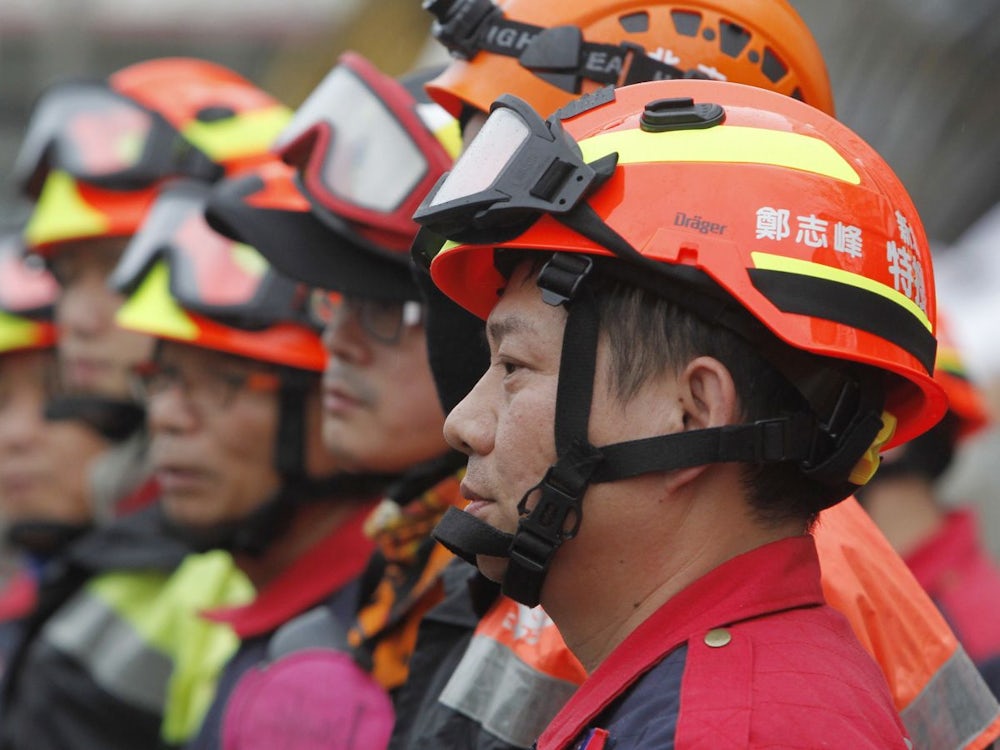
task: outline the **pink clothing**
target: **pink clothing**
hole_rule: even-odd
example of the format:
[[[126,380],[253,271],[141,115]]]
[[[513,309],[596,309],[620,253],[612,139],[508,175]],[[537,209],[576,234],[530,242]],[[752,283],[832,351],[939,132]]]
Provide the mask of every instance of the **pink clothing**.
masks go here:
[[[978,535],[976,515],[970,510],[959,510],[949,514],[939,531],[904,558],[920,583],[939,607],[973,661],[980,664],[1000,657],[1000,568],[983,547]]]

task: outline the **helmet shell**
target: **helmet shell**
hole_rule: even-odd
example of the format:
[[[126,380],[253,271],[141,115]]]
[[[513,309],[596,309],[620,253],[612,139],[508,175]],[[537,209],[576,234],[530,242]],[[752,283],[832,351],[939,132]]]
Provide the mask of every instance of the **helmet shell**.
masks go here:
[[[193,58],[161,58],[135,64],[113,74],[107,79],[110,88],[161,115],[187,140],[231,174],[268,158],[271,144],[290,118],[291,110],[269,94],[231,70],[217,64]],[[25,240],[33,252],[49,257],[67,243],[97,238],[128,237],[137,230],[156,195],[159,185],[128,191],[105,189],[76,180],[54,164],[44,183],[25,230]]]
[[[693,0],[674,2],[636,0],[496,0],[507,19],[546,28],[568,25],[579,27],[585,41],[616,45],[624,42],[641,46],[649,55],[680,68],[713,78],[760,87],[795,97],[834,115],[833,93],[821,51],[808,27],[787,0]],[[543,80],[515,58],[480,50],[470,61],[456,59],[426,87],[431,97],[457,117],[465,105],[487,113],[490,104],[502,93],[513,92],[530,103],[539,113],[549,114],[577,96]],[[585,81],[581,95],[600,87],[595,82]]]
[[[990,421],[990,417],[986,401],[978,386],[970,378],[959,350],[950,334],[946,319],[939,312],[937,337],[938,346],[934,377],[944,390],[948,400],[949,412],[958,420],[957,439],[962,440],[975,434],[988,425]]]
[[[604,221],[647,258],[662,264],[665,275],[678,266],[696,267],[782,341],[796,348],[826,357],[862,363],[890,373],[887,408],[899,421],[893,445],[925,431],[942,417],[946,400],[932,376],[936,311],[932,264],[927,240],[913,203],[895,174],[869,145],[832,117],[789,97],[745,85],[699,80],[640,83],[617,90],[615,99],[563,122],[567,133],[577,140],[587,163],[617,151],[619,162],[611,178],[588,198],[589,204]],[[487,316],[505,282],[493,264],[494,246],[607,256],[612,253],[547,215],[513,240],[489,246],[447,245],[431,265],[435,284],[462,306],[481,317]],[[647,132],[639,126],[646,104],[666,98],[691,98],[698,103],[717,103],[725,109],[725,123],[709,128]]]

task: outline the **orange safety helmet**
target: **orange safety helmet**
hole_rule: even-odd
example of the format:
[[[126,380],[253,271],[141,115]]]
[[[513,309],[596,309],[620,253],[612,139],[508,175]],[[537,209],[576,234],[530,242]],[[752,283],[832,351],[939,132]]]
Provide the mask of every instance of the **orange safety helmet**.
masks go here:
[[[556,423],[557,460],[539,486],[540,500],[521,524],[535,541],[508,540],[478,554],[510,554],[506,592],[526,604],[537,603],[540,581],[555,549],[574,532],[588,483],[717,462],[790,463],[830,489],[826,503],[842,498],[872,477],[881,448],[908,440],[935,425],[946,409],[944,394],[932,377],[936,312],[930,251],[918,215],[902,184],[876,152],[837,120],[794,99],[754,87],[714,81],[651,81],[585,96],[545,122],[516,96],[504,95],[452,171],[436,185],[415,214],[416,221],[449,243],[416,243],[432,260],[431,275],[443,292],[480,318],[488,316],[507,280],[495,264],[495,252],[512,249],[548,254],[537,281],[550,305],[569,303],[563,357],[585,362],[596,357],[597,333],[588,275],[608,275],[641,286],[747,338],[798,389],[810,407],[801,412],[725,428],[725,437],[684,433],[602,447],[591,446],[586,434],[588,403],[566,404],[574,393],[589,393],[584,367],[561,371],[555,412],[585,416]],[[463,518],[454,549],[467,553]],[[435,534],[447,545],[448,525]]]
[[[18,352],[53,348],[56,340],[56,330],[51,320],[53,306],[58,293],[58,286],[54,278],[38,264],[32,264],[25,256],[24,248],[17,234],[0,238],[0,356]]]
[[[990,417],[985,399],[976,384],[971,381],[960,352],[949,332],[946,318],[939,312],[937,337],[938,341],[937,359],[935,365],[934,378],[943,388],[948,398],[949,412],[957,422],[955,437],[959,440],[969,437],[988,425],[990,421]]]
[[[814,354],[871,365],[893,375],[887,409],[898,419],[893,445],[925,431],[942,416],[946,402],[932,378],[936,308],[931,257],[917,212],[903,185],[876,152],[842,124],[812,108],[757,88],[712,81],[671,81],[640,84],[609,92],[604,102],[564,121],[567,138],[588,165],[617,159],[612,176],[586,199],[606,224],[668,277],[697,269],[787,344]],[[485,318],[504,282],[483,246],[491,230],[475,228],[487,222],[489,211],[479,204],[475,218],[468,218],[465,233],[482,232],[473,245],[450,228],[466,220],[444,216],[455,201],[441,200],[461,193],[462,162],[476,166],[479,185],[490,181],[473,150],[433,190],[415,216],[417,221],[462,244],[449,244],[435,259],[431,271],[438,286],[465,308]],[[490,245],[594,255],[615,255],[610,249],[566,226],[565,216],[543,206],[537,221],[513,238]],[[503,126],[497,115],[512,111],[500,106],[492,117],[498,125],[479,140],[485,151]],[[512,200],[494,205],[518,211]],[[508,165],[494,159],[489,166],[500,170]],[[717,120],[697,121],[703,111]]]
[[[208,61],[186,58],[163,58],[135,64],[111,75],[106,82],[63,82],[50,87],[38,100],[12,173],[28,196],[38,201],[24,233],[31,250],[48,256],[60,243],[100,237],[127,237],[137,229],[164,179],[175,177],[189,177],[211,181],[265,159],[272,142],[291,117],[291,111],[267,93],[229,69]]]
[[[834,100],[823,57],[808,27],[786,0],[570,0],[498,0],[496,5],[490,0],[429,0],[424,6],[437,17],[432,31],[456,59],[426,87],[430,96],[457,117],[466,106],[484,112],[501,93],[512,92],[526,100],[538,111],[547,115],[579,94],[610,84],[615,86],[665,78],[712,78],[761,87],[797,98],[834,115]]]

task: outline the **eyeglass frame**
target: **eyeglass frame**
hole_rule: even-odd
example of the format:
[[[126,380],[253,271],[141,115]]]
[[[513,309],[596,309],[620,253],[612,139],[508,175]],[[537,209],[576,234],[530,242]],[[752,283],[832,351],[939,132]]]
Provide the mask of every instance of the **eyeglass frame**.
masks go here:
[[[252,370],[244,373],[226,372],[216,369],[206,369],[195,377],[178,365],[165,365],[155,358],[135,365],[131,368],[131,385],[134,395],[140,402],[148,404],[152,398],[163,394],[172,388],[178,388],[187,403],[195,407],[201,413],[208,409],[226,410],[231,407],[240,392],[274,393],[282,387],[282,378],[278,373],[261,370]],[[151,383],[156,376],[166,377],[166,381],[156,387]],[[199,388],[215,390],[211,395],[206,392],[201,397],[194,393]]]
[[[345,313],[349,313],[360,325],[366,336],[384,345],[393,346],[400,342],[406,329],[420,325],[424,317],[423,304],[413,300],[385,300],[368,297],[358,297],[316,288],[309,293],[309,309],[312,320],[326,330],[343,325]],[[399,311],[398,321],[393,326],[393,331],[390,335],[383,332],[373,323],[373,318],[377,313],[372,312],[373,306],[398,307]]]

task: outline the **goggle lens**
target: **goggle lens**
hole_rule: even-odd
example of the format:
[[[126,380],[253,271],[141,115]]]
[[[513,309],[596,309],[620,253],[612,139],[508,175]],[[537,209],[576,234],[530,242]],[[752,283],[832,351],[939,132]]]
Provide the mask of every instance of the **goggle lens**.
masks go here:
[[[197,312],[222,316],[252,313],[265,293],[271,269],[266,260],[252,247],[229,239],[211,229],[204,218],[204,208],[210,186],[191,182],[176,184],[160,193],[139,231],[131,240],[108,282],[126,295],[136,288],[157,259],[162,258],[169,263],[171,292],[183,306]]]

